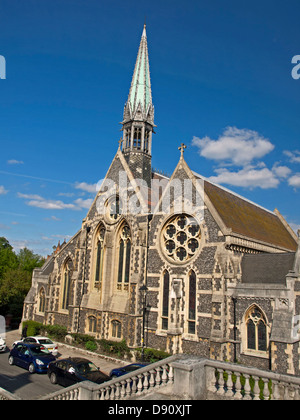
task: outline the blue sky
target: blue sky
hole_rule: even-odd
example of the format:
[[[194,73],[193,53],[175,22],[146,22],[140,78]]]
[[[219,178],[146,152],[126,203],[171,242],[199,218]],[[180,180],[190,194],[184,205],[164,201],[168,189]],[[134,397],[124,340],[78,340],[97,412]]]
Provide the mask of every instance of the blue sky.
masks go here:
[[[171,174],[180,158],[178,147],[182,141],[188,146],[184,156],[191,169],[271,210],[277,208],[295,230],[300,227],[299,199],[300,189],[300,107],[300,81],[292,78],[292,58],[300,53],[299,0],[278,1],[192,0],[115,1],[89,0],[0,0],[0,54],[6,58],[6,80],[0,80],[0,235],[8,238],[16,250],[26,246],[43,255],[51,252],[52,246],[77,232],[95,194],[92,186],[103,178],[117,150],[123,110],[128,94],[143,26],[146,17],[152,88],[157,128],[153,141],[153,167]]]

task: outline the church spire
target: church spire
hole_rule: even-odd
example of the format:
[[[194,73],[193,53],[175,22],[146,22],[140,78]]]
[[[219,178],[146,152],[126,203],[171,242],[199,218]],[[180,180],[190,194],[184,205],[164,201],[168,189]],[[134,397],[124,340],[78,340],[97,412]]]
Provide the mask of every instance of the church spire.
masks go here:
[[[139,154],[143,156],[143,162],[139,172],[142,170],[142,177],[146,180],[148,185],[151,180],[151,161],[152,135],[155,126],[154,121],[154,107],[152,103],[152,96],[150,74],[148,50],[146,30],[146,25],[144,25],[135,66],[129,93],[127,101],[124,108],[124,112],[122,124],[123,126],[123,140],[121,149],[128,163],[133,162],[133,155]]]
[[[144,25],[143,31],[138,53],[133,76],[129,93],[128,102],[130,105],[132,116],[134,116],[138,110],[140,105],[141,110],[145,117],[147,117],[149,109],[152,107],[152,98],[151,85],[149,63],[147,40],[146,31],[146,25]]]

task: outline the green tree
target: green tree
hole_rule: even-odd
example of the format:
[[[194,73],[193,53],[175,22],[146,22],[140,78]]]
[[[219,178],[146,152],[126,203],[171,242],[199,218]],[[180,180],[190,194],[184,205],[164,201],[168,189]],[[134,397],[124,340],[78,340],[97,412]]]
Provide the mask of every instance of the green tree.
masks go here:
[[[18,266],[18,258],[13,250],[13,248],[9,243],[7,239],[3,237],[0,237],[0,282],[6,270],[10,268],[17,268]]]
[[[6,238],[1,237],[0,240],[0,314],[3,315],[10,313],[16,318],[20,318],[22,314],[23,304],[25,298],[31,286],[32,273],[34,269],[43,265],[45,261],[42,257],[34,253],[27,248],[20,250],[18,254],[16,254]]]

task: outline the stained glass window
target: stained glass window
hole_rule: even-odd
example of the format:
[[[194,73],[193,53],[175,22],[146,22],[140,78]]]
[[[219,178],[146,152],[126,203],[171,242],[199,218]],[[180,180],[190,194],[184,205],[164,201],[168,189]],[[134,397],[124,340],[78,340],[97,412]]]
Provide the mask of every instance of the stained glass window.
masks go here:
[[[247,348],[250,350],[260,351],[267,352],[267,329],[265,317],[258,307],[254,306],[248,311],[246,319],[247,331]]]
[[[162,329],[167,331],[168,327],[169,305],[169,293],[170,279],[169,272],[165,270],[163,278],[163,295],[162,314]]]
[[[72,270],[72,261],[70,260],[68,260],[64,267],[63,277],[64,283],[62,301],[62,309],[68,309],[69,305],[70,293]]]
[[[196,280],[196,276],[194,271],[191,271],[189,275],[189,304],[188,311],[189,309],[188,316],[188,333],[193,334],[195,334],[196,330]]]
[[[177,262],[185,262],[192,258],[200,247],[201,234],[199,225],[194,218],[186,215],[178,215],[172,217],[163,230],[162,238],[163,240],[163,246],[167,256]]]
[[[131,250],[131,246],[130,229],[128,225],[125,225],[121,230],[120,236],[119,249],[118,273],[118,290],[128,290],[128,286],[130,278],[130,268]]]

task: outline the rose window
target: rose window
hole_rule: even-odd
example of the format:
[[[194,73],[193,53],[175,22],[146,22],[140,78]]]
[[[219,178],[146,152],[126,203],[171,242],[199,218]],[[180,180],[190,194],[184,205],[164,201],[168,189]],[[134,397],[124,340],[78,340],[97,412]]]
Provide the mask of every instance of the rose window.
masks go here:
[[[167,256],[178,262],[185,262],[194,256],[200,245],[201,233],[199,225],[194,218],[184,215],[174,217],[168,222],[163,231],[163,248]]]

